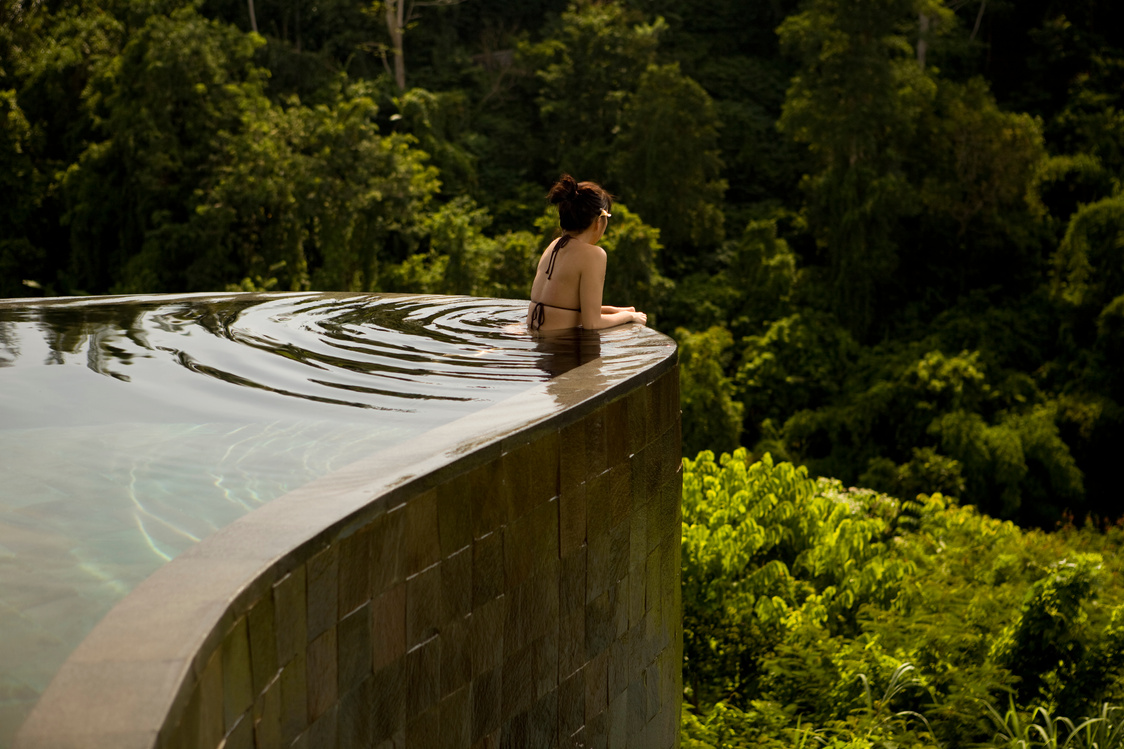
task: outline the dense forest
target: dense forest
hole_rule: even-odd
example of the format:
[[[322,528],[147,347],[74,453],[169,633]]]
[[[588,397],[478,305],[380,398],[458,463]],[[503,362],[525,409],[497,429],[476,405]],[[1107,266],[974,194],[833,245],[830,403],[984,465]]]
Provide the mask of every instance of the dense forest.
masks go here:
[[[1119,483],[1112,467],[1124,438],[1124,34],[1109,0],[115,0],[0,0],[0,296],[239,290],[363,290],[526,297],[536,257],[557,226],[543,196],[562,171],[600,182],[617,196],[608,234],[607,304],[633,304],[680,343],[685,455],[700,457],[686,462],[684,504],[685,746],[1029,746],[1045,735],[1083,746],[1120,744],[1115,710],[1124,642],[1118,547]],[[1065,720],[1100,715],[1077,732]]]

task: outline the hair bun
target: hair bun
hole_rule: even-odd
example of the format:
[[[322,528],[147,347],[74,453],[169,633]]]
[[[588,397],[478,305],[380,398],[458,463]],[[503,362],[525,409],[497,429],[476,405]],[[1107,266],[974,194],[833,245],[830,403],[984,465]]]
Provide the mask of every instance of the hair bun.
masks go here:
[[[552,187],[548,194],[548,199],[551,204],[557,204],[571,201],[577,196],[578,185],[572,176],[564,173]]]

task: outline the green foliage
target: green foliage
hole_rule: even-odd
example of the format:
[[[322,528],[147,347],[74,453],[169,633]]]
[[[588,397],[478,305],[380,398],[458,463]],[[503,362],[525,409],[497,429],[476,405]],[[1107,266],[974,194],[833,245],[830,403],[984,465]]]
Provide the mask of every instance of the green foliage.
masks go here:
[[[788,17],[778,30],[783,45],[800,60],[801,68],[792,79],[778,126],[798,141],[807,143],[820,165],[820,170],[806,179],[810,222],[830,261],[829,287],[835,312],[853,334],[864,337],[874,322],[876,290],[889,278],[896,264],[896,248],[890,232],[894,219],[908,211],[910,187],[899,170],[922,112],[935,95],[935,84],[915,60],[904,30],[915,21],[919,3],[914,0],[881,0],[872,3],[849,0],[813,0],[802,13]]]
[[[606,304],[618,306],[632,306],[654,316],[660,313],[664,301],[673,290],[673,283],[660,273],[660,257],[663,249],[660,230],[644,222],[641,217],[622,203],[615,203],[610,227],[600,243],[607,253],[608,267],[603,297]],[[558,221],[555,213],[551,221]]]
[[[720,207],[726,185],[719,175],[723,167],[718,148],[718,122],[712,100],[700,85],[681,73],[677,64],[660,66],[652,65],[642,74],[622,113],[620,135],[614,142],[613,172],[631,205],[660,229],[665,243],[678,248],[691,248],[695,252],[722,241],[724,216]]]
[[[768,746],[954,747],[973,746],[1120,746],[1117,711],[1104,703],[1117,697],[1124,682],[1124,642],[1119,529],[1068,528],[1054,534],[1022,530],[934,494],[907,501],[809,476],[806,470],[765,457],[755,463],[742,449],[716,459],[710,451],[684,461],[683,526],[684,683],[691,706],[682,716],[681,743],[691,747]],[[1006,716],[994,707],[1011,702]]]
[[[1110,301],[1124,292],[1124,194],[1101,200],[1078,209],[1071,218],[1064,237],[1054,257],[1055,281],[1054,291],[1064,302],[1079,308],[1103,309]]]
[[[645,24],[619,2],[594,2],[590,0],[574,0],[547,37],[540,44],[522,48],[527,64],[542,81],[538,101],[548,149],[558,168],[586,179],[605,183],[613,155],[612,142],[621,120],[626,101],[644,72],[654,61],[659,36],[666,26],[661,20]]]
[[[715,326],[702,333],[693,333],[681,328],[676,330],[675,335],[679,348],[680,384],[683,431],[682,439],[684,453],[697,453],[707,445],[730,451],[739,444],[743,418],[743,405],[733,400],[734,384],[724,374],[723,360],[730,358],[733,339],[726,329]]]

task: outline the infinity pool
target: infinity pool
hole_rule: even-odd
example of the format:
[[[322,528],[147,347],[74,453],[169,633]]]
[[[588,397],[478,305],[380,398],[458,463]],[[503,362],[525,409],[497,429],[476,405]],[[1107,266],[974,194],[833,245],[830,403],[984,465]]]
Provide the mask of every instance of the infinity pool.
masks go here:
[[[533,338],[521,328],[526,302],[448,297],[299,294],[261,295],[209,295],[0,301],[0,748],[5,745],[69,653],[116,602],[158,567],[209,534],[268,501],[371,453],[504,400],[598,354],[585,347]]]

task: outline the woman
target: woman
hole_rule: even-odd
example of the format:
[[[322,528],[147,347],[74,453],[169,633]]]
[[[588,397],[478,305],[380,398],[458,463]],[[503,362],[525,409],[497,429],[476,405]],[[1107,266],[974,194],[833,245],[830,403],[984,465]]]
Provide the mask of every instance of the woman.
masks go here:
[[[623,308],[601,305],[606,268],[606,253],[597,243],[605,233],[610,216],[611,196],[597,184],[590,182],[577,183],[570,175],[564,174],[548,193],[548,200],[557,206],[563,235],[548,246],[541,257],[532,289],[527,321],[528,330],[544,331],[570,328],[601,329],[634,322],[646,324],[646,315],[631,307]]]

